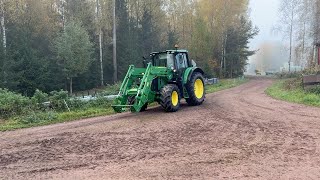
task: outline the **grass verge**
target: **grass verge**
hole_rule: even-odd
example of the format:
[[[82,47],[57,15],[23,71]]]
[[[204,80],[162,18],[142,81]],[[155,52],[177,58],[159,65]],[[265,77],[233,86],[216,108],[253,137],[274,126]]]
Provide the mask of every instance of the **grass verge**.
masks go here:
[[[290,80],[286,79],[288,80],[280,80],[276,81],[273,85],[266,90],[266,94],[276,99],[296,103],[302,104],[310,106],[320,107],[320,95],[313,93],[305,92],[301,86],[296,85],[290,88],[288,88],[288,83],[293,80],[292,79]]]
[[[244,79],[240,78],[241,79],[224,79],[220,80],[219,84],[207,85],[206,88],[206,93],[212,93],[223,90],[235,87],[245,83],[249,81],[250,80],[243,78]]]
[[[27,117],[16,117],[5,120],[0,121],[0,131],[6,131],[24,128],[28,128],[32,127],[41,126],[60,123],[71,121],[78,120],[85,118],[95,117],[109,115],[114,114],[113,108],[109,107],[105,107],[107,108],[91,108],[84,110],[78,110],[67,112],[62,112],[56,113],[55,118],[48,120],[37,121],[30,123],[25,123],[21,120],[24,118],[29,118]]]
[[[105,107],[94,107],[77,109],[70,112],[48,112],[36,113],[26,116],[18,116],[10,118],[6,120],[0,120],[0,131],[6,131],[24,128],[27,128],[47,125],[60,123],[72,121],[81,119],[86,118],[102,116],[114,114],[114,112],[110,105]],[[230,88],[238,86],[248,81],[248,79],[222,79],[219,84],[209,85],[206,86],[206,93],[212,93]],[[156,104],[154,103],[149,106],[156,106]],[[49,114],[50,118],[47,118]]]

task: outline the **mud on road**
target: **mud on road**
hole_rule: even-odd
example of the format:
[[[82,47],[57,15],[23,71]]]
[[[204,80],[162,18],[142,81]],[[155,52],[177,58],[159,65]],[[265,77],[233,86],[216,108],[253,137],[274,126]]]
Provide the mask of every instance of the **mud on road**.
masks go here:
[[[273,82],[268,79],[253,79],[248,83],[235,88],[208,95],[204,105],[196,107],[189,107],[184,103],[180,111],[176,113],[164,113],[160,107],[153,108],[143,113],[135,114],[127,113],[110,116],[89,119],[67,123],[0,133],[0,179],[226,179],[320,179],[320,109],[275,100],[264,94],[264,90]]]

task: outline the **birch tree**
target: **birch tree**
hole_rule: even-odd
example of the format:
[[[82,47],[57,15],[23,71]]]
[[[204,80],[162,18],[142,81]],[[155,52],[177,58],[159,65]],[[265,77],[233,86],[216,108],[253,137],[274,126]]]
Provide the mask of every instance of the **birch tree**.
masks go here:
[[[59,12],[61,16],[61,22],[63,29],[64,31],[65,29],[66,20],[65,15],[65,2],[66,4],[65,0],[58,0],[60,1],[59,4]]]
[[[308,61],[312,61],[313,47],[314,42],[312,36],[313,29],[312,24],[313,21],[310,21],[310,19],[313,19],[313,8],[314,0],[302,0],[300,5],[299,8],[300,8],[298,16],[297,28],[297,36],[295,40],[296,42],[295,50],[296,64],[303,66],[308,64]]]
[[[117,31],[116,14],[116,0],[113,0],[113,72],[114,70],[113,75],[113,80],[115,84],[118,80],[118,71],[117,54]]]
[[[103,40],[103,34],[101,24],[102,16],[100,0],[96,0],[96,11],[97,27],[99,39],[99,52],[100,68],[100,76],[101,86],[104,86],[104,80],[103,63],[103,46],[102,48]]]
[[[291,65],[293,57],[293,52],[294,44],[293,46],[295,35],[295,31],[299,16],[299,12],[301,7],[301,0],[282,0],[280,5],[279,12],[280,17],[279,20],[280,26],[279,30],[283,33],[284,37],[289,39],[289,58],[288,62],[289,68],[289,73],[291,70]]]
[[[0,2],[1,18],[1,24],[2,40],[4,51],[6,51],[7,42],[6,35],[5,17],[4,1],[5,0],[1,0]]]
[[[4,0],[0,0],[0,16],[1,30],[0,30],[2,37],[2,53],[0,50],[0,56],[4,57],[0,59],[1,67],[1,75],[3,79],[0,80],[5,84],[6,84],[6,70],[5,72],[6,66],[6,53],[7,39],[6,32],[5,19],[5,15]]]

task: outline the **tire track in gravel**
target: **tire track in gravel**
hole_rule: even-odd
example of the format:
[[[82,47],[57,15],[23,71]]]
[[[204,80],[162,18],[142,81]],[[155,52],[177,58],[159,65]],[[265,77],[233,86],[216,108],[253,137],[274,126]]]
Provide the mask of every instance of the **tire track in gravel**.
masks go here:
[[[250,82],[235,88],[207,95],[207,99],[203,105],[195,107],[189,107],[184,102],[180,111],[176,113],[165,113],[159,106],[142,113],[136,114],[126,113],[103,117],[93,118],[73,122],[0,133],[0,179],[226,179],[320,179],[320,109],[275,100],[264,94],[264,90],[272,83],[272,79],[252,78]]]

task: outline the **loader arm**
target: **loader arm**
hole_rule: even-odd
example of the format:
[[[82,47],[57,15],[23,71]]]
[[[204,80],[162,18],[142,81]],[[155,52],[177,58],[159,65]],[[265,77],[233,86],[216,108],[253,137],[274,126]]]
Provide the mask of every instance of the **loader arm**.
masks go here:
[[[151,63],[149,63],[146,68],[136,68],[132,65],[130,66],[128,71],[126,75],[120,88],[119,94],[119,97],[117,98],[112,106],[115,111],[119,113],[125,111],[129,109],[133,112],[140,112],[141,109],[146,103],[155,101],[154,100],[155,92],[151,92],[151,84],[152,80],[156,77],[156,75],[152,73],[152,67],[153,67]],[[132,87],[135,81],[136,82],[137,81],[140,80],[140,84],[136,87]]]

